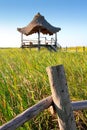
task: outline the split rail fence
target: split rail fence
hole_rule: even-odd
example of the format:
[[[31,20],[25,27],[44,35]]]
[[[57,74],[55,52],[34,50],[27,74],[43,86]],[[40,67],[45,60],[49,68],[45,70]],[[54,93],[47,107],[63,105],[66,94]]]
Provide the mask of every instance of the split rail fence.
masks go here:
[[[68,46],[62,48],[61,46],[59,49],[60,51],[69,52],[84,52],[82,53],[87,52],[87,47],[83,46],[84,47],[77,47],[79,46],[75,47],[66,47]]]
[[[73,113],[73,111],[78,110],[80,110],[87,109],[87,100],[82,101],[72,102],[70,100],[68,89],[67,83],[65,75],[65,73],[63,65],[59,65],[57,66],[47,67],[47,72],[50,84],[52,95],[40,101],[40,102],[24,111],[24,112],[20,114],[16,117],[10,121],[5,124],[1,126],[0,125],[0,130],[14,130],[16,129],[32,118],[34,117],[41,112],[46,109],[52,106],[55,111],[58,115],[58,121],[60,130],[76,130],[76,125]]]

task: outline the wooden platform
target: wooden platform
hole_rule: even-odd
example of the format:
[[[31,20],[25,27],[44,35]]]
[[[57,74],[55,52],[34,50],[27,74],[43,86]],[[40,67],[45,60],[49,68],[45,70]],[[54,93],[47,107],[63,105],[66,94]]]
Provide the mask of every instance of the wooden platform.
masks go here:
[[[39,48],[39,49],[43,47],[47,48],[49,50],[57,51],[57,46],[55,45],[51,45],[47,44],[49,45],[45,44],[39,44],[41,45],[35,44],[30,44],[32,45],[28,44],[25,44],[20,47],[25,48]]]

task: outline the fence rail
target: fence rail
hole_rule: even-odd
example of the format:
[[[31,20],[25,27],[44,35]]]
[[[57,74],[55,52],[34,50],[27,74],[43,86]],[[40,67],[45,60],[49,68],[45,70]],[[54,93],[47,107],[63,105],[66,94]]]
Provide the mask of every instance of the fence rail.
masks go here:
[[[33,106],[29,108],[22,113],[20,114],[16,117],[7,123],[0,127],[0,130],[14,130],[26,122],[31,119],[38,114],[44,110],[48,108],[52,105],[52,97],[50,96],[46,98],[40,101],[40,102]]]
[[[87,47],[85,46],[80,46],[82,47],[78,46],[74,47],[69,47],[65,46],[67,47],[60,47],[60,51],[69,52],[87,52]]]
[[[52,96],[50,96],[46,98],[40,101],[40,102],[24,111],[24,112],[20,114],[16,117],[7,123],[1,126],[0,129],[1,130],[10,130],[8,129],[13,130],[14,130],[19,127],[24,123],[28,121],[37,115],[44,110],[48,108],[53,105],[53,103]],[[87,109],[87,100],[83,101],[71,102],[73,111],[79,110],[83,110]]]
[[[14,130],[16,129],[29,120],[34,117],[41,112],[46,109],[52,106],[55,111],[58,115],[58,121],[60,130],[76,130],[76,126],[73,114],[73,111],[80,110],[82,110],[87,109],[87,100],[82,101],[70,102],[70,100],[68,90],[67,83],[66,81],[64,69],[62,65],[58,65],[60,66],[49,67],[48,66],[47,71],[51,88],[52,96],[50,96],[40,101],[40,102],[24,111],[24,112],[20,114],[16,117],[10,121],[5,124],[1,126],[0,125],[0,130]]]

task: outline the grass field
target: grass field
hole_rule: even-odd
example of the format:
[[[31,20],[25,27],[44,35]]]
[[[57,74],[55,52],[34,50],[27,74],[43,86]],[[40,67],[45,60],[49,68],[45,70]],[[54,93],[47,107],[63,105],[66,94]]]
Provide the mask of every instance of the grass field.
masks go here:
[[[40,100],[50,95],[51,95],[50,87],[47,74],[46,71],[46,67],[51,66],[63,64],[65,69],[68,86],[71,100],[77,101],[78,100],[86,100],[87,98],[87,52],[80,52],[76,53],[75,51],[63,52],[50,52],[44,49],[39,52],[37,50],[31,49],[33,50],[27,49],[19,49],[15,48],[17,49],[0,49],[0,125],[1,125],[12,119],[14,117],[20,113],[24,110],[38,102]],[[41,113],[36,117],[31,120],[30,121],[19,128],[16,130],[49,130],[54,129],[52,130],[57,130],[57,124],[56,115],[52,116],[48,110],[45,110],[45,111]],[[87,128],[87,110],[83,110],[85,111],[79,111],[75,112],[75,117],[77,125],[78,130],[86,130]]]

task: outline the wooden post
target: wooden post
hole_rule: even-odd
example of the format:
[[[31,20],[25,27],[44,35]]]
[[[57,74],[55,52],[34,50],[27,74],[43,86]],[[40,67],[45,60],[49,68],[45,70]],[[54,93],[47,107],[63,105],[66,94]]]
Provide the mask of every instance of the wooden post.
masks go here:
[[[23,33],[21,33],[21,48],[23,44]]]
[[[38,50],[40,50],[40,30],[39,28],[38,35]]]
[[[66,47],[66,53],[67,51],[67,45]]]
[[[46,44],[46,36],[45,38],[45,46]]]
[[[58,121],[60,129],[61,130],[76,130],[76,126],[74,117],[73,115],[72,106],[70,102],[68,90],[67,86],[67,82],[66,81],[64,69],[62,65],[60,65],[58,66],[48,67],[47,70],[48,75],[51,88],[53,101],[54,102],[54,106],[56,111],[58,115]]]
[[[83,52],[85,52],[85,46],[83,46]]]
[[[55,33],[55,46],[57,46],[57,33]]]

